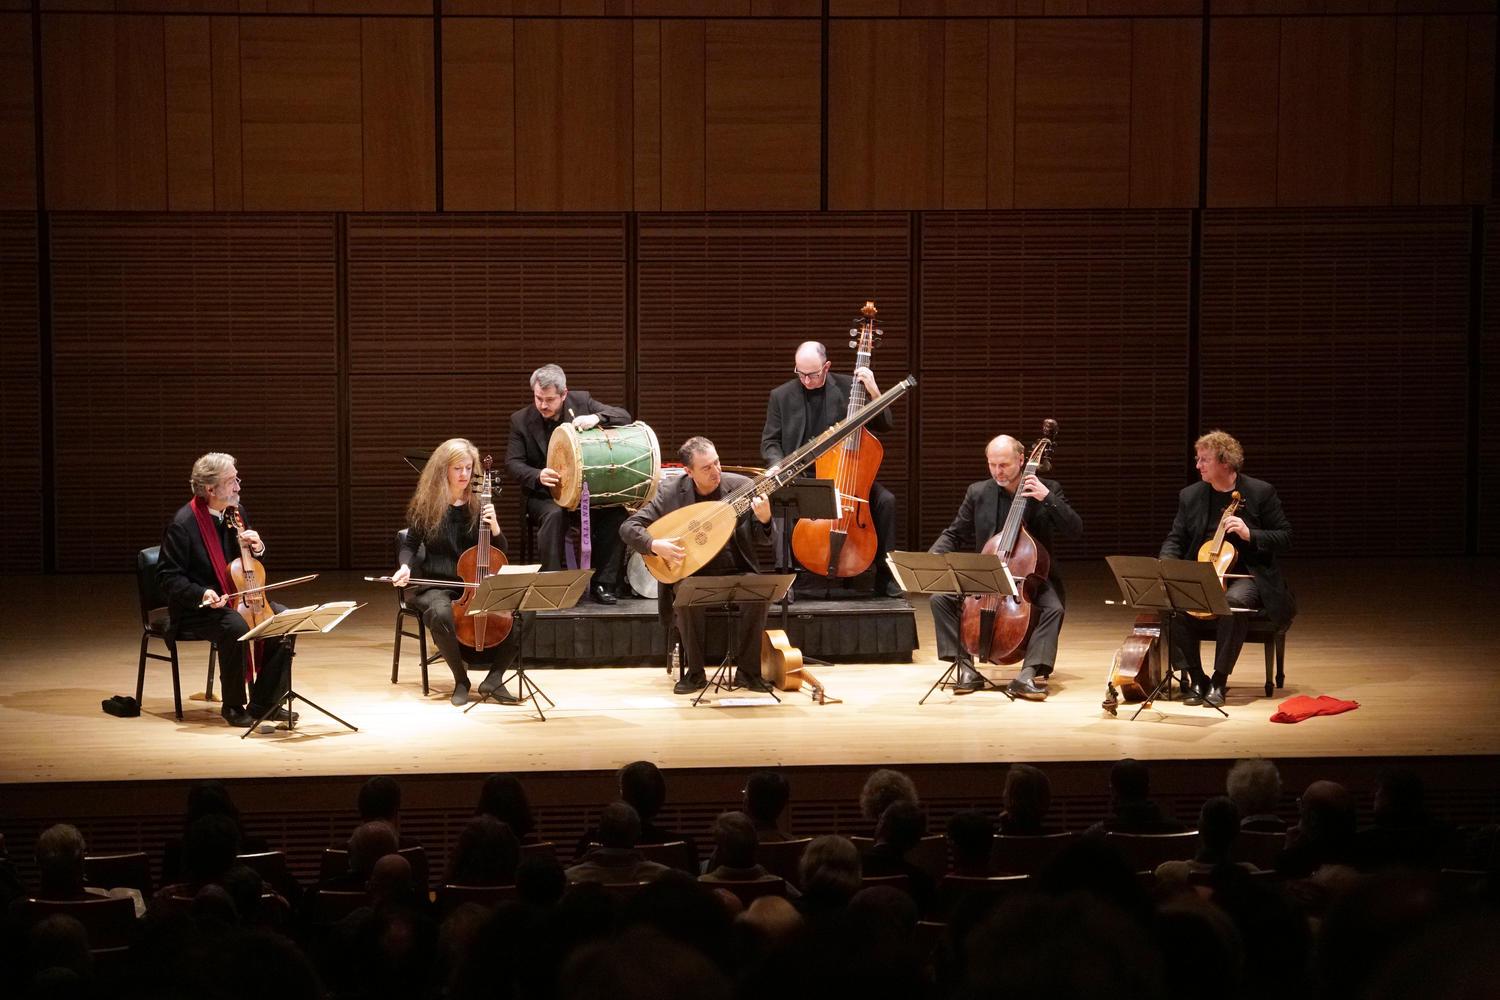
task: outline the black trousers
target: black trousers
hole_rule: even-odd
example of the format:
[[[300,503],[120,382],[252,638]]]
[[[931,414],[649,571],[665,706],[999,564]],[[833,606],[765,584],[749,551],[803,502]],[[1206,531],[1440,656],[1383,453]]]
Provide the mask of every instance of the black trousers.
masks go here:
[[[623,546],[618,531],[630,512],[623,506],[592,508],[590,512],[591,536],[591,562],[595,572],[591,582],[614,592],[618,589],[622,566]],[[529,519],[538,526],[538,556],[544,571],[556,571],[566,568],[565,535],[569,527],[581,525],[580,511],[567,511],[550,499],[528,496],[525,502]]]
[[[1243,648],[1249,628],[1249,615],[1233,614],[1215,619],[1216,645],[1214,660],[1215,681],[1220,683],[1231,674]],[[1195,682],[1201,684],[1204,679],[1199,636],[1195,634],[1190,616],[1179,614],[1173,616],[1171,630],[1172,662],[1177,669],[1186,671]],[[1225,593],[1229,606],[1239,608],[1261,608],[1259,590],[1253,579],[1236,579],[1228,582]]]
[[[897,502],[893,494],[877,480],[872,485],[869,498],[870,514],[876,532],[877,548],[874,559],[877,580],[883,581],[891,575],[884,559],[896,532]],[[781,537],[780,546],[782,550],[779,554],[782,565],[793,569],[802,568],[821,575],[820,568],[802,567],[791,554],[791,538],[789,532]]]
[[[179,617],[175,627],[215,642],[217,647],[221,684],[222,704],[224,708],[244,708],[246,704],[246,689],[245,668],[248,651],[240,639],[250,628],[238,612],[226,607],[195,609]],[[257,713],[269,709],[285,690],[285,669],[294,649],[295,637],[263,640],[257,662],[258,673],[249,691],[249,704]],[[272,603],[274,611],[284,610],[284,606]]]
[[[1065,595],[1050,580],[1040,586],[1035,598],[1036,620],[1028,642],[1022,668],[1031,667],[1037,676],[1045,677],[1051,673],[1056,659],[1058,641],[1065,611]],[[961,607],[958,595],[932,595],[931,602],[939,659],[972,665],[972,656],[962,648],[959,633]]]
[[[406,599],[408,605],[421,611],[428,634],[438,648],[458,684],[468,684],[467,672],[470,664],[488,667],[508,667],[515,659],[519,651],[519,631],[514,625],[503,642],[479,652],[463,645],[457,637],[452,602],[460,596],[461,591],[430,587],[421,589]]]
[[[760,677],[761,638],[767,618],[769,605],[763,602],[738,604],[738,631],[733,643],[735,650],[734,661],[740,674],[749,677]],[[690,675],[703,675],[705,666],[705,642],[708,608],[697,607],[688,609],[674,609],[673,613],[681,643],[682,663],[685,672]]]

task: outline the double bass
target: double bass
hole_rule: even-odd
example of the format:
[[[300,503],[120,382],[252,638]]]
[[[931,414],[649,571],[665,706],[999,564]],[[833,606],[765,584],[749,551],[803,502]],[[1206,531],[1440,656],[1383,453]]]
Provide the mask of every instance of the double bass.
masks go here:
[[[513,614],[509,612],[494,612],[471,616],[467,613],[480,583],[507,563],[504,553],[490,544],[491,534],[487,521],[481,516],[476,544],[461,554],[457,564],[457,573],[465,585],[464,592],[452,605],[456,633],[460,643],[477,651],[500,645],[509,634],[513,626]],[[481,497],[481,508],[492,503],[493,491],[493,458],[486,454],[482,463],[484,473],[482,484],[478,491]]]
[[[838,519],[800,519],[793,528],[791,546],[796,559],[813,572],[836,578],[854,577],[865,571],[873,561],[878,546],[869,497],[883,457],[883,446],[867,428],[861,428],[816,460],[815,477],[834,481],[839,503]],[[850,347],[856,349],[855,369],[870,367],[874,345],[883,333],[874,323],[877,310],[873,301],[866,301],[851,333]],[[846,418],[857,414],[869,401],[863,384],[855,378],[850,387]]]
[[[1017,490],[1002,529],[988,540],[981,551],[986,554],[998,555],[1020,585],[1016,596],[1010,597],[996,593],[967,596],[964,601],[960,624],[960,637],[965,649],[978,660],[998,664],[1014,663],[1024,659],[1035,620],[1034,599],[1037,591],[1050,572],[1050,555],[1024,528],[1024,516],[1030,500]],[[1050,418],[1043,421],[1042,435],[1032,449],[1018,481],[1022,482],[1045,467],[1058,430],[1057,421]]]

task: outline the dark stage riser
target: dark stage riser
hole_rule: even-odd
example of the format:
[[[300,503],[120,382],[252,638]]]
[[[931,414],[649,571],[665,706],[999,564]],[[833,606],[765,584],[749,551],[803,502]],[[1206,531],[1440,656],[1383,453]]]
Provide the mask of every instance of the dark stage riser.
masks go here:
[[[662,661],[666,651],[666,640],[655,600],[621,599],[617,605],[607,606],[586,601],[570,611],[539,613],[530,621],[523,637],[523,650],[528,664],[535,666],[618,665],[646,660]],[[904,599],[872,598],[860,600],[797,600],[789,610],[786,626],[791,642],[807,656],[832,661],[907,663],[918,646],[916,618],[911,604]],[[706,659],[716,663],[725,655],[728,618],[723,612],[709,611]],[[783,628],[780,610],[774,606],[767,620],[767,629]]]

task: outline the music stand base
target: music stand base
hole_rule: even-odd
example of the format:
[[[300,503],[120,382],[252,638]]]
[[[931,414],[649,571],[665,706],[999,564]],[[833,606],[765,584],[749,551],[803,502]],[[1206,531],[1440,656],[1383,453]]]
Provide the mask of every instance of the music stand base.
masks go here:
[[[1159,695],[1165,688],[1169,694],[1174,676],[1174,670],[1168,669],[1163,674],[1162,678],[1131,716],[1130,721],[1134,722],[1145,708],[1153,706]],[[1227,719],[1228,715],[1221,706],[1208,705],[1222,716]],[[1186,692],[1188,688],[1187,680],[1178,685],[1182,691]]]
[[[285,708],[287,713],[287,728],[289,732],[295,731],[297,723],[291,719],[293,704],[296,700],[301,700],[310,708],[317,711],[354,732],[359,732],[358,728],[329,711],[289,688],[285,693],[242,734],[241,739],[245,739],[273,716],[278,709]]]
[[[927,699],[937,690],[945,688],[957,688],[957,680],[950,680],[959,668],[958,660],[951,661],[946,670],[919,701],[919,706],[924,704]],[[1013,702],[1016,698],[1005,687],[994,682],[980,673],[984,686],[974,690],[979,691],[998,690],[1009,700]]]

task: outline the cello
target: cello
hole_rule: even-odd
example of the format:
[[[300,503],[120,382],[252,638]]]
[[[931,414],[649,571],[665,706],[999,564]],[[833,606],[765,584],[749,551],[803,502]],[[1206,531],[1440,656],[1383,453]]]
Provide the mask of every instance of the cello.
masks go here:
[[[452,604],[456,635],[460,643],[477,651],[500,645],[509,634],[513,626],[513,612],[492,612],[472,616],[467,613],[480,583],[508,563],[503,552],[490,544],[491,535],[488,523],[481,515],[478,527],[478,538],[476,544],[461,554],[457,564],[457,573],[465,585],[463,595]],[[493,458],[487,454],[482,461],[484,476],[478,491],[481,497],[481,509],[492,504],[493,484]]]
[[[971,595],[965,598],[960,625],[960,637],[965,649],[978,660],[998,664],[1010,664],[1024,659],[1035,618],[1033,601],[1037,590],[1050,571],[1050,555],[1024,528],[1024,516],[1030,500],[1020,493],[1019,486],[1002,529],[987,541],[981,552],[999,556],[1014,578],[1022,582],[1015,597],[1004,596],[998,593]],[[1050,418],[1043,421],[1042,435],[1033,447],[1018,480],[1019,484],[1044,468],[1058,430],[1057,421]]]
[[[870,493],[883,458],[883,446],[867,428],[862,428],[816,460],[815,477],[834,481],[839,503],[838,519],[800,519],[792,529],[792,551],[799,562],[813,572],[836,578],[854,577],[865,571],[873,561],[878,545],[870,507]],[[883,334],[875,324],[876,306],[868,300],[861,309],[862,318],[851,332],[850,346],[856,349],[855,369],[869,368],[874,344]],[[869,401],[863,384],[855,378],[850,387],[846,419],[859,412]]]

